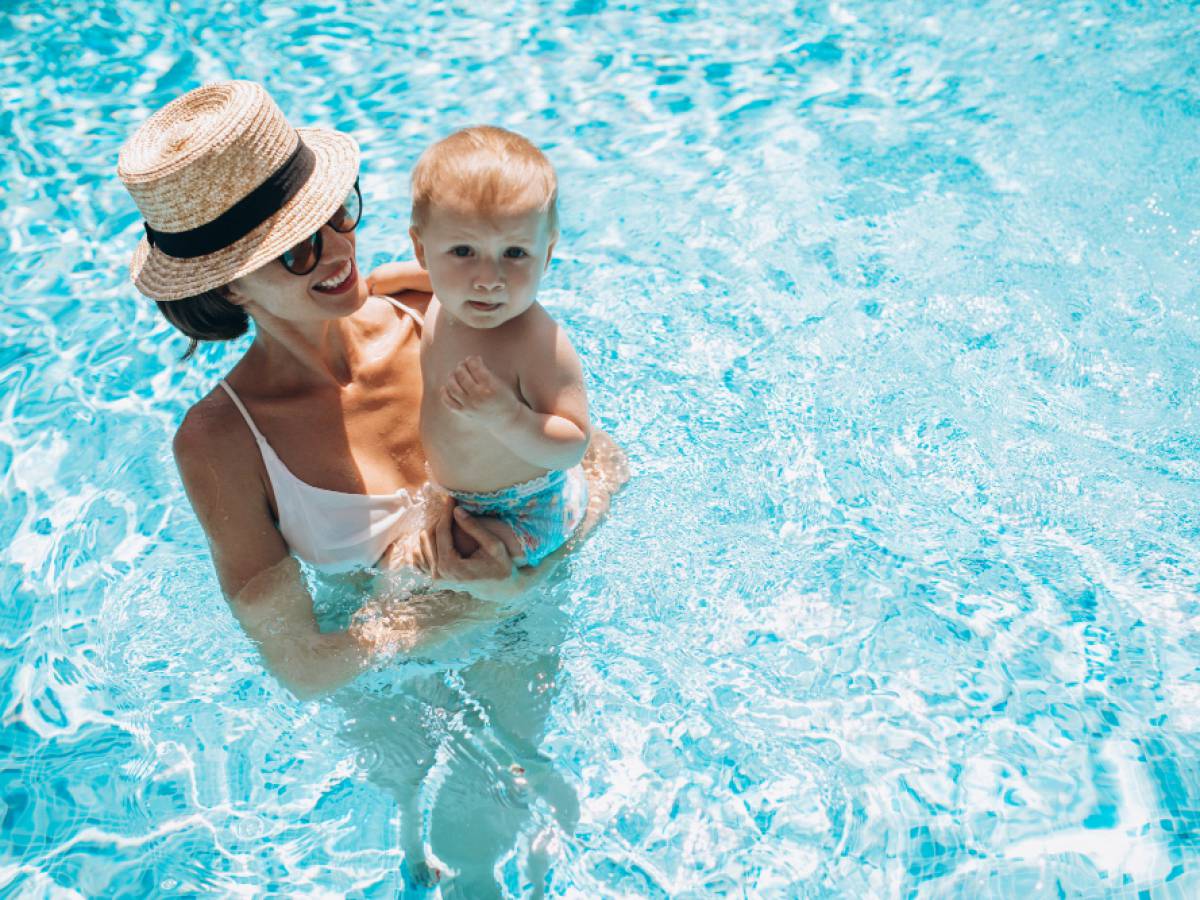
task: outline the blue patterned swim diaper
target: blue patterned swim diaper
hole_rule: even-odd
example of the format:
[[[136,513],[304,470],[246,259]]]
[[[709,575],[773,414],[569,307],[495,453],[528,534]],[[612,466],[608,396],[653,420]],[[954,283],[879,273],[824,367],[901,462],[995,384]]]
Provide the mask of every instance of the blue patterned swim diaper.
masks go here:
[[[466,512],[474,516],[488,516],[499,520],[512,529],[524,552],[526,565],[535,566],[548,555],[563,545],[584,519],[588,504],[588,482],[580,464],[568,470],[557,470],[535,479],[494,492],[480,493],[448,491]]]

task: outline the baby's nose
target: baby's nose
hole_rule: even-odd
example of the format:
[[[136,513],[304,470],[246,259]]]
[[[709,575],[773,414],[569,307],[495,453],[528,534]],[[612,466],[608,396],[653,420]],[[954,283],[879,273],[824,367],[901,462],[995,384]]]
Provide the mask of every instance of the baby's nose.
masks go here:
[[[504,282],[499,273],[494,272],[480,272],[476,274],[475,283],[475,289],[482,291],[496,291],[504,288]]]

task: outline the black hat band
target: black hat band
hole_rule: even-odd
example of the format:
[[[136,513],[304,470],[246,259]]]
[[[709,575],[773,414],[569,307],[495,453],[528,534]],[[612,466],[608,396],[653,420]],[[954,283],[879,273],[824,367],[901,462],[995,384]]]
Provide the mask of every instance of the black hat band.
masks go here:
[[[189,259],[214,253],[237,242],[274,215],[295,196],[308,181],[315,167],[315,154],[302,140],[298,140],[298,145],[291,157],[259,186],[214,220],[187,231],[173,233],[154,230],[148,223],[144,223],[150,245],[172,258]]]

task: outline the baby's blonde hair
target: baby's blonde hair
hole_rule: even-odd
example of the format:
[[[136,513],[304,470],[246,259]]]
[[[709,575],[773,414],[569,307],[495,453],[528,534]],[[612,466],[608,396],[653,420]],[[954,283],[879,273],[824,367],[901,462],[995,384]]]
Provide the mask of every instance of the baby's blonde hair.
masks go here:
[[[458,131],[430,146],[422,155],[412,173],[412,224],[419,229],[426,220],[431,206],[442,205],[467,208],[484,215],[496,215],[520,209],[536,208],[546,213],[551,235],[557,234],[557,177],[552,164],[536,146],[523,136],[495,126],[472,126]]]

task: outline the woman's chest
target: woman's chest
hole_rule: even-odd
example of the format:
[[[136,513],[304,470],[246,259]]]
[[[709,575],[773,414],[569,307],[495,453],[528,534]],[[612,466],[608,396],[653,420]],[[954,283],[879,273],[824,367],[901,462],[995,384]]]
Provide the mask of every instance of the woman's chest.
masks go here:
[[[426,481],[425,460],[419,433],[419,411],[421,400],[421,385],[415,351],[408,365],[340,390],[325,390],[274,402],[256,415],[261,431],[283,465],[299,480],[316,487],[345,493],[390,494],[402,488],[416,488]]]

